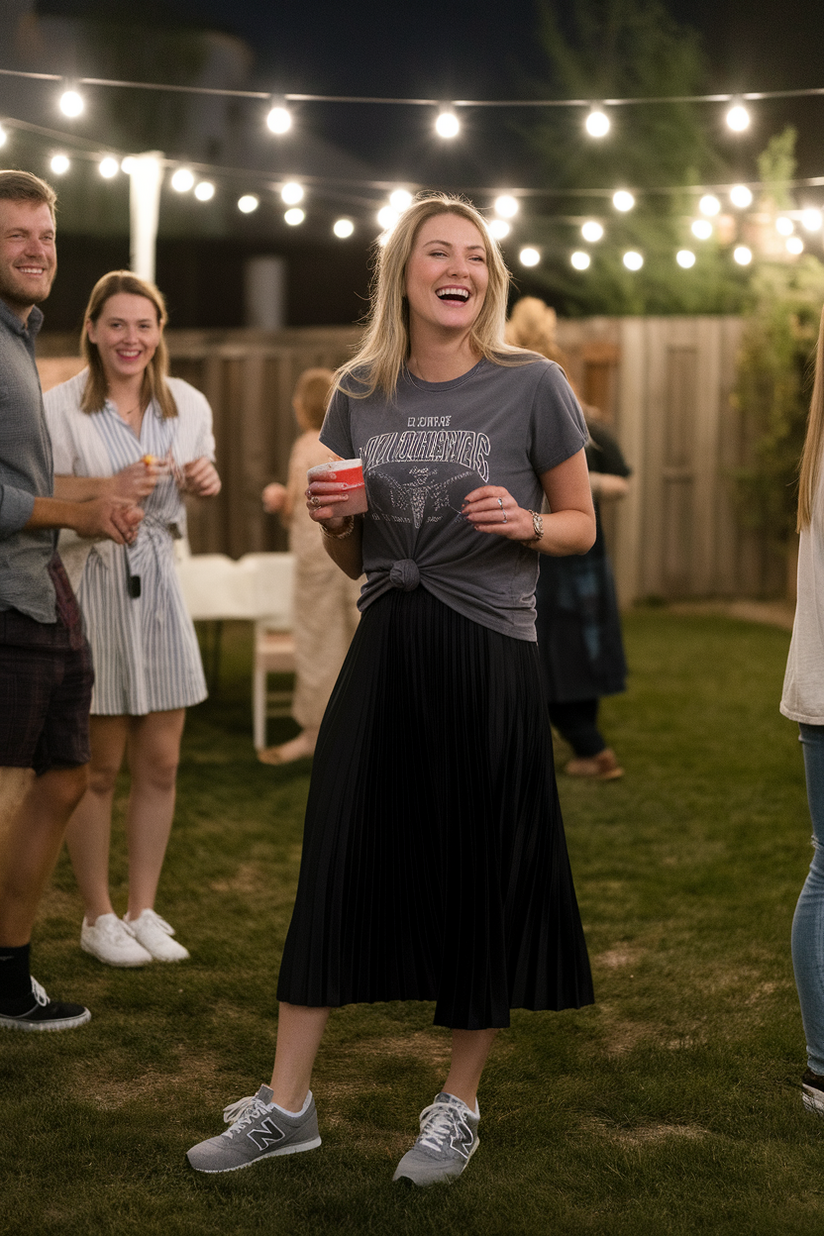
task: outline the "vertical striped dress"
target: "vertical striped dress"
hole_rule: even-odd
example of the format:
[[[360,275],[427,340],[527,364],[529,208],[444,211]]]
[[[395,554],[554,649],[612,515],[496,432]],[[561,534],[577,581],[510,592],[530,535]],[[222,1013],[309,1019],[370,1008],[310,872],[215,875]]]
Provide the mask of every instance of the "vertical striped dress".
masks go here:
[[[91,711],[93,715],[139,715],[185,707],[205,699],[207,691],[195,632],[185,606],[174,566],[174,539],[185,532],[185,508],[172,475],[166,475],[142,504],[145,512],[135,543],[129,548],[108,542],[84,543],[85,563],[76,588],[94,658],[95,682]],[[109,476],[150,454],[162,459],[170,457],[178,467],[202,456],[215,458],[209,405],[200,393],[180,379],[168,379],[178,410],[178,417],[163,419],[155,402],[146,410],[138,439],[109,402],[98,413],[86,414],[79,409],[86,372],[45,394],[47,419],[53,442],[56,475]],[[129,580],[139,579],[139,596],[135,596]]]

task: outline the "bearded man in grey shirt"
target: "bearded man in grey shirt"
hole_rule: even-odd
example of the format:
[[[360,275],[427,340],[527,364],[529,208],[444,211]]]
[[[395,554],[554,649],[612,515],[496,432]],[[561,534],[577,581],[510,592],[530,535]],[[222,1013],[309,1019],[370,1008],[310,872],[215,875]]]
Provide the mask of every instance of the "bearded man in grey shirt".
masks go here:
[[[114,496],[81,502],[54,499],[52,457],[34,354],[34,339],[43,320],[37,305],[47,298],[56,272],[54,193],[48,184],[27,172],[0,171],[0,1027],[32,1031],[70,1029],[90,1020],[85,1006],[51,1001],[29,971],[30,938],[40,896],[52,870],[69,817],[86,789],[89,754],[88,717],[93,674],[79,610],[56,549],[56,528],[70,528],[85,537],[108,537],[120,544],[132,541],[143,512],[128,498]]]

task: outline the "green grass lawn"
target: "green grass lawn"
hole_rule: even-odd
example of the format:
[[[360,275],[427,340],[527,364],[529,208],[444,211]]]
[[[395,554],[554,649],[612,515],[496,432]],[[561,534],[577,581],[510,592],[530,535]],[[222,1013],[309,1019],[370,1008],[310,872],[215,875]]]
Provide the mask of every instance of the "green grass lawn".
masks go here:
[[[789,637],[782,631],[727,620],[645,611],[627,617],[631,690],[604,705],[604,726],[627,771],[623,781],[605,784],[560,783],[573,869],[593,963],[597,1005],[578,1013],[513,1015],[512,1028],[500,1035],[481,1087],[481,1148],[455,1187],[410,1192],[391,1184],[392,1171],[444,1076],[449,1034],[431,1027],[431,1005],[351,1007],[333,1014],[314,1081],[324,1144],[317,1152],[273,1160],[222,1178],[191,1173],[183,1154],[192,1143],[220,1131],[222,1106],[268,1081],[275,1037],[277,968],[298,869],[309,762],[278,770],[257,764],[251,746],[247,627],[228,629],[220,693],[190,714],[179,782],[179,807],[157,906],[192,952],[191,963],[129,972],[106,968],[78,950],[81,903],[63,855],[34,934],[35,974],[55,996],[88,1001],[94,1020],[80,1031],[47,1035],[3,1034],[0,1043],[0,1232],[66,1235],[264,1233],[280,1235],[457,1233],[466,1236],[732,1234],[810,1233],[824,1229],[824,1123],[802,1112],[799,1083],[806,1056],[789,955],[791,913],[811,854],[797,729],[776,711]],[[112,859],[115,908],[125,909],[125,862],[119,826]],[[290,736],[289,721],[271,725],[271,741]]]

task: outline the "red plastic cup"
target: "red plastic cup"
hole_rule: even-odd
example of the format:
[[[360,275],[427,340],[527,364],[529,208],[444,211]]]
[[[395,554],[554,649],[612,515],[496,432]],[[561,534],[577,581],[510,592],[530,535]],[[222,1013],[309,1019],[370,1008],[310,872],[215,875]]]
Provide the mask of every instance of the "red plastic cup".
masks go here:
[[[330,492],[347,492],[348,500],[341,514],[361,514],[368,510],[361,458],[347,460],[335,461],[315,466],[308,471],[308,482],[326,482],[330,474],[336,479],[330,482]]]

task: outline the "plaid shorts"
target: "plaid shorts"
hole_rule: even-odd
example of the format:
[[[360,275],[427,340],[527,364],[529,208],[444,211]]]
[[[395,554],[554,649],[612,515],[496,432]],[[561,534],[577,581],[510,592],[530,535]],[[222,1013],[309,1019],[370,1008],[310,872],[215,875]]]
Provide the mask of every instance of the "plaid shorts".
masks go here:
[[[53,768],[85,765],[90,760],[89,715],[93,677],[91,653],[83,632],[82,618],[60,559],[56,555],[48,567],[57,596],[57,622],[44,624],[16,610],[0,611],[0,767],[32,767],[38,776]]]

